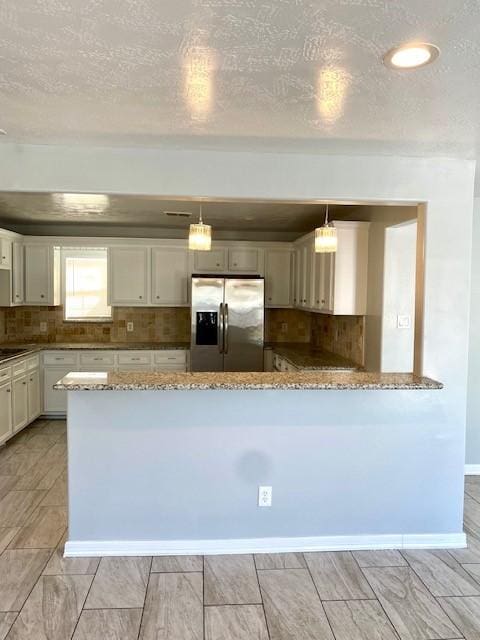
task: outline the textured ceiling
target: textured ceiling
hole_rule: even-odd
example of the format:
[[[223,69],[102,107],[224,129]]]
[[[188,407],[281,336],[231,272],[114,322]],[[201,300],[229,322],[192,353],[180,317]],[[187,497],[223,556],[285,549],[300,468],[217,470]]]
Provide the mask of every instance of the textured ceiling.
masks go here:
[[[0,1],[0,126],[9,132],[2,140],[46,143],[77,142],[85,144],[214,146],[225,147],[272,147],[288,151],[329,149],[333,151],[434,153],[474,155],[480,136],[480,2],[474,0],[233,0],[4,0]],[[412,72],[390,71],[381,64],[382,54],[395,44],[414,39],[432,41],[442,49],[442,55],[435,65]]]
[[[112,235],[118,226],[164,229],[187,229],[190,223],[198,220],[199,203],[190,201],[176,201],[145,197],[86,194],[6,193],[0,193],[0,226],[22,231],[22,227],[42,226],[44,233],[48,233],[49,226],[55,226],[55,230],[61,232],[61,227],[72,223],[81,224],[84,230],[93,225],[110,226]],[[204,222],[212,225],[216,230],[247,231],[308,232],[324,220],[325,205],[312,204],[260,202],[230,202],[203,202],[202,206]],[[360,207],[345,205],[330,206],[331,217],[347,218]],[[167,216],[164,211],[192,212],[191,218]]]

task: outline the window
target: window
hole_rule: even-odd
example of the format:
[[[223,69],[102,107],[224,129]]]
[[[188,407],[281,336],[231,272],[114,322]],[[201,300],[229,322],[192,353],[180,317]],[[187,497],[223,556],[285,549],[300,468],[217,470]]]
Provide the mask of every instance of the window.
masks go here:
[[[62,251],[64,294],[64,319],[71,321],[109,321],[112,317],[112,312],[107,300],[107,249],[96,249],[84,249],[66,250]]]

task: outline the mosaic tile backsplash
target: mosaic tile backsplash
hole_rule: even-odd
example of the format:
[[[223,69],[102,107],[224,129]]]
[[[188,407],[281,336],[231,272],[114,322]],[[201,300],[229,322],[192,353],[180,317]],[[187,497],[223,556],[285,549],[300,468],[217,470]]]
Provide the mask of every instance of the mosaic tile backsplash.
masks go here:
[[[35,307],[0,308],[0,342],[37,342],[41,343],[84,342],[190,342],[190,310],[186,308],[158,308],[114,307],[112,323],[64,322],[62,307]],[[313,347],[322,348],[349,359],[360,365],[364,364],[364,318],[355,316],[328,316],[295,309],[266,309],[265,338],[266,342],[311,343]],[[134,322],[134,332],[127,332],[127,322]],[[47,332],[41,332],[39,325],[46,322]]]

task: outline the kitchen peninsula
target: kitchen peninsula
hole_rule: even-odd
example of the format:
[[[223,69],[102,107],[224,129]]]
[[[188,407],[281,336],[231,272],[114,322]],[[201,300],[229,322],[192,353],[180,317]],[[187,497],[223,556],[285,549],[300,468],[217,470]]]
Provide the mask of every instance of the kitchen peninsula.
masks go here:
[[[442,426],[442,384],[409,374],[373,374],[355,371],[325,371],[321,372],[199,373],[89,372],[68,374],[55,387],[68,392],[69,522],[67,556],[222,553],[327,549],[462,546],[465,542],[464,533],[451,529],[451,517],[439,497],[450,489],[423,464],[427,456],[441,469],[451,455],[449,439],[439,437]],[[258,491],[261,486],[272,486],[272,507],[258,507]],[[380,417],[389,414],[388,423]]]

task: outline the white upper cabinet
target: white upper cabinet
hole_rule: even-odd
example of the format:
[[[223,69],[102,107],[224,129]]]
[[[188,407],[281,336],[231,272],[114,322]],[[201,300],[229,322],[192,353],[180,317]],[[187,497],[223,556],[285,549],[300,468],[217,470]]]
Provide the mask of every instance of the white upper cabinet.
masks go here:
[[[336,253],[316,254],[314,250],[314,234],[309,234],[296,241],[294,281],[295,282],[294,305],[301,308],[319,312],[337,315],[366,315],[368,255],[368,234],[369,222],[342,222],[335,221],[333,225],[337,228],[338,246]]]
[[[227,263],[227,250],[224,248],[213,248],[209,251],[197,251],[194,255],[194,269],[197,274],[202,274],[212,272],[225,272]]]
[[[240,247],[238,248],[229,248],[228,253],[228,270],[232,272],[251,273],[259,274],[261,270],[261,257],[263,252],[255,248]]]
[[[5,269],[10,269],[12,262],[12,241],[7,238],[0,237],[0,268]]]
[[[60,304],[59,286],[60,270],[59,250],[55,247],[42,244],[27,244],[24,246],[25,286],[25,303],[29,305],[47,305],[52,306]]]
[[[149,290],[150,252],[148,247],[130,246],[110,247],[109,254],[109,303],[113,306],[144,306],[149,304],[148,295]]]
[[[160,247],[152,249],[152,305],[175,306],[188,306],[189,302],[189,279],[190,274],[189,263],[189,251],[185,248]]]
[[[22,304],[24,301],[24,248],[22,244],[18,242],[14,242],[12,248],[12,298],[11,302],[15,305]]]
[[[278,249],[267,249],[265,252],[265,307],[287,307],[291,305],[291,292],[292,276],[291,269],[292,253],[290,250]]]

